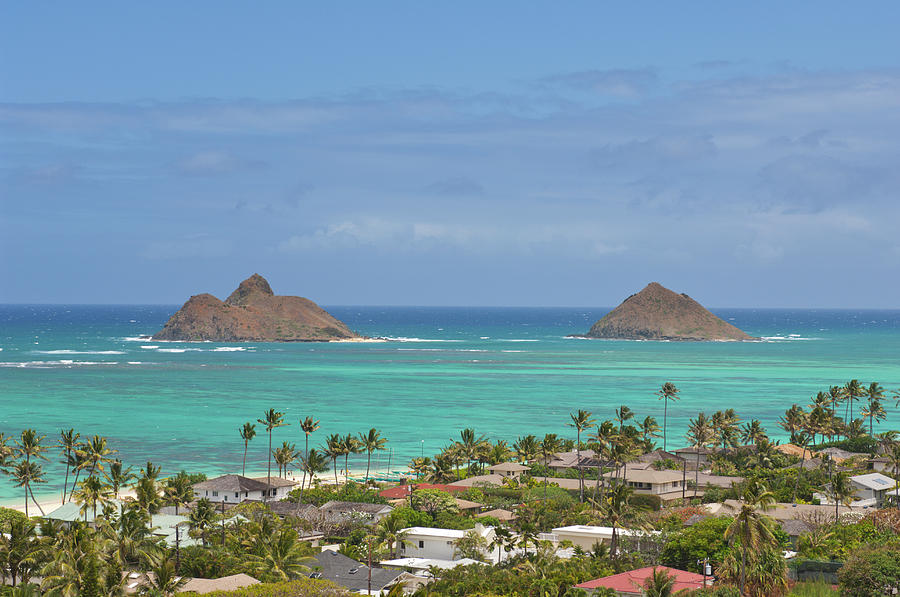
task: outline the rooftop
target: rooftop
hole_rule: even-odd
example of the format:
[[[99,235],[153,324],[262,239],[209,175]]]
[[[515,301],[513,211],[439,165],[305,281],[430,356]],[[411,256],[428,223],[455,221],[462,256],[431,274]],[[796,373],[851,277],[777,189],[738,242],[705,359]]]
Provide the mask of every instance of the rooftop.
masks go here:
[[[890,478],[880,473],[870,473],[868,474],[858,475],[850,477],[850,480],[865,487],[878,491],[889,489],[893,489],[897,486],[897,482]]]
[[[393,510],[392,506],[385,504],[378,504],[358,502],[342,501],[329,501],[318,508],[324,512],[359,512],[369,514],[376,514],[384,512],[389,512]]]
[[[309,576],[329,580],[352,591],[358,591],[367,590],[368,584],[369,569],[363,564],[334,551],[325,550],[315,556],[318,563],[311,566],[315,571]],[[394,570],[388,570],[381,568],[371,568],[371,584],[373,591],[378,591],[393,583],[401,576],[402,572]]]
[[[207,491],[240,492],[248,492],[265,491],[268,487],[265,482],[235,474],[230,474],[211,479],[195,484],[193,487],[195,491]]]
[[[669,576],[675,576],[675,582],[672,588],[672,594],[683,590],[690,591],[699,589],[704,587],[704,579],[702,575],[686,571],[670,568],[663,566],[648,567],[588,581],[574,586],[578,588],[591,589],[606,587],[627,595],[639,595],[643,594],[642,588],[647,580],[653,573],[655,569],[665,570]]]
[[[498,471],[505,472],[525,472],[530,470],[530,467],[523,465],[519,463],[511,462],[505,462],[487,467],[492,472]]]
[[[201,594],[205,594],[217,591],[230,591],[261,583],[260,581],[246,574],[240,573],[215,579],[193,578],[189,579],[185,585],[179,590],[185,592],[189,591]]]

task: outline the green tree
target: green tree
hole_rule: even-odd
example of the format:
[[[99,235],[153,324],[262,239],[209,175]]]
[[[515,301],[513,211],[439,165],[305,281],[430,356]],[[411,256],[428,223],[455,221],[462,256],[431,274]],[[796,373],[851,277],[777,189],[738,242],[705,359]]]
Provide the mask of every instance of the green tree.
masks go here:
[[[580,442],[581,433],[594,425],[594,419],[591,418],[592,412],[580,409],[575,413],[570,413],[571,422],[567,425],[575,428],[577,433],[576,446],[576,462],[579,474],[579,499],[583,504],[584,498],[584,476],[580,453],[581,441]]]
[[[299,422],[300,428],[304,435],[305,443],[304,456],[304,460],[308,459],[309,449],[309,436],[320,428],[319,421],[308,415],[305,419],[300,419]],[[304,479],[306,474],[304,469]]]
[[[121,488],[126,486],[137,479],[137,475],[133,473],[131,467],[125,467],[121,460],[116,459],[111,463],[108,471],[105,476],[110,485],[115,499],[118,499]]]
[[[272,433],[275,428],[289,425],[283,421],[284,413],[278,412],[273,409],[269,409],[264,413],[264,417],[257,420],[257,422],[265,426],[268,437],[267,479],[267,485],[271,486],[272,437]],[[266,493],[264,501],[268,500],[270,489],[267,487]]]
[[[296,579],[307,574],[311,571],[309,566],[317,561],[308,553],[308,546],[299,540],[297,532],[289,527],[283,527],[261,542],[261,553],[250,554],[248,558],[252,569],[261,581],[276,582]]]
[[[745,482],[741,489],[741,497],[743,502],[739,511],[727,529],[724,536],[730,545],[739,545],[741,553],[739,581],[739,588],[741,595],[745,595],[748,559],[749,554],[759,552],[775,544],[775,537],[772,530],[772,519],[761,513],[773,508],[775,502],[774,497],[765,486],[755,482]]]
[[[874,547],[868,547],[858,550],[851,556],[838,573],[841,595],[848,597],[866,597],[890,594],[900,591],[900,544],[895,543]]]
[[[695,495],[696,497],[699,484],[700,454],[701,450],[708,447],[712,442],[714,438],[714,430],[709,420],[703,412],[699,412],[696,419],[690,420],[687,437],[691,446],[696,449],[695,484]]]
[[[670,567],[700,573],[701,569],[698,563],[708,558],[710,563],[714,568],[721,564],[729,550],[728,543],[725,538],[725,532],[733,521],[731,517],[709,517],[690,526],[684,527],[668,536],[661,554],[661,563]]]
[[[386,450],[387,439],[381,437],[379,431],[372,427],[366,434],[360,433],[358,444],[367,454],[367,466],[365,480],[368,483],[371,461],[372,452]]]
[[[302,505],[303,499],[304,484],[307,474],[309,477],[309,482],[311,487],[317,474],[326,472],[328,469],[327,461],[325,455],[314,449],[308,451],[302,462],[304,473],[304,479],[301,483],[299,501]]]
[[[214,506],[208,498],[203,497],[198,500],[196,505],[191,511],[189,517],[190,525],[190,529],[193,535],[199,537],[204,547],[207,545],[209,534],[216,522],[216,514]]]
[[[855,493],[850,477],[849,473],[842,471],[833,475],[830,484],[826,490],[829,497],[834,502],[835,508],[835,522],[839,517],[839,506],[842,504],[847,506],[851,503]]]
[[[246,422],[239,430],[240,436],[244,443],[244,451],[242,465],[242,476],[245,476],[246,472],[246,459],[249,442],[256,437],[255,425],[250,422]]]
[[[847,406],[845,421],[853,421],[853,402],[861,398],[866,395],[866,391],[857,379],[854,379],[847,382],[842,389],[842,395]]]
[[[138,595],[148,595],[156,597],[172,597],[187,583],[188,579],[178,575],[176,568],[175,561],[168,557],[168,554],[161,554],[151,558],[150,574],[147,575],[138,588]]]
[[[431,489],[419,489],[411,494],[408,499],[409,505],[412,509],[428,513],[432,518],[435,522],[439,513],[458,513],[458,508],[454,499],[450,494],[442,491]]]
[[[407,535],[403,530],[406,526],[406,522],[402,517],[393,514],[381,519],[376,526],[375,533],[377,541],[387,547],[391,560],[395,557],[396,551],[396,547],[405,543]]]
[[[75,432],[73,428],[66,430],[60,430],[60,436],[57,442],[57,446],[61,448],[63,456],[62,463],[66,465],[66,469],[61,501],[64,505],[66,501],[69,474],[71,469],[72,461],[72,456],[79,446],[80,434]]]
[[[344,457],[345,461],[344,465],[345,483],[349,481],[349,455],[360,453],[361,446],[357,438],[351,434],[348,434],[340,440],[341,453]]]
[[[28,499],[31,498],[32,502],[36,505],[43,515],[44,513],[41,506],[35,498],[32,489],[33,484],[45,482],[43,470],[41,466],[37,462],[25,460],[19,460],[10,473],[16,487],[24,487],[25,493],[25,513],[28,517]]]
[[[679,399],[678,395],[679,391],[677,387],[671,382],[665,382],[661,388],[656,394],[660,400],[664,400],[664,412],[663,435],[664,444],[663,447],[663,451],[667,450],[666,432],[667,430],[667,407],[669,401],[675,401]]]
[[[98,476],[90,476],[82,481],[78,489],[74,491],[72,496],[75,502],[81,506],[80,510],[85,519],[89,510],[92,512],[92,517],[95,519],[97,515],[97,509],[98,503],[102,507],[109,504],[113,497],[111,486],[105,483]]]
[[[338,485],[338,473],[337,458],[342,455],[342,446],[341,437],[337,434],[331,434],[326,440],[326,444],[323,448],[323,455],[332,460],[332,466],[335,477],[335,485]]]

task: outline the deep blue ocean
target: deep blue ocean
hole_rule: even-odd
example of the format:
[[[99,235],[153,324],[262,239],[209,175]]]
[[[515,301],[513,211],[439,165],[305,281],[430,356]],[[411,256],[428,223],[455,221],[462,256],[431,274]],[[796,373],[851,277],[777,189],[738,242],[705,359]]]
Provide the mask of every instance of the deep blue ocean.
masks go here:
[[[73,427],[83,435],[104,434],[125,462],[138,468],[148,459],[163,466],[164,474],[183,469],[213,473],[239,470],[243,447],[237,429],[272,407],[285,413],[290,426],[275,430],[273,444],[288,441],[303,446],[297,419],[310,415],[321,421],[321,429],[310,438],[317,447],[327,435],[379,429],[391,448],[373,461],[379,471],[402,468],[413,456],[435,454],[466,426],[496,440],[549,432],[575,437],[566,425],[571,411],[587,408],[599,419],[613,418],[616,406],[627,404],[641,417],[655,415],[662,425],[662,405],[654,394],[666,380],[677,384],[682,399],[669,407],[669,447],[682,445],[687,422],[699,412],[734,407],[744,420],[760,418],[773,437],[784,437],[774,422],[792,403],[807,404],[816,392],[854,378],[879,382],[890,391],[900,389],[900,311],[713,309],[716,314],[763,341],[736,343],[685,343],[567,339],[568,334],[585,332],[608,308],[325,307],[361,334],[392,338],[384,343],[285,344],[163,343],[140,338],[158,331],[178,306],[100,306],[0,305],[0,432],[14,434],[33,426],[54,443],[60,429]],[[61,483],[59,456],[55,448],[48,451],[48,484],[35,493],[54,494]],[[265,434],[261,432],[249,447],[248,468],[265,469]],[[884,428],[899,428],[900,414],[891,399]],[[7,479],[0,479],[0,501],[19,495]]]

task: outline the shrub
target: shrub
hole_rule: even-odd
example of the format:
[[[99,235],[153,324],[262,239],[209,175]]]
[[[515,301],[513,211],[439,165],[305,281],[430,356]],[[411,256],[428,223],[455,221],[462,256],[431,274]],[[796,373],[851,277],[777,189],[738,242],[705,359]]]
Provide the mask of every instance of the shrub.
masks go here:
[[[205,593],[206,597],[340,597],[352,595],[347,590],[329,581],[304,578],[299,580],[277,583],[263,583],[231,591],[216,591],[209,593]],[[189,592],[182,592],[178,596],[189,597],[198,597],[199,593]]]
[[[638,508],[645,509],[649,511],[658,511],[661,509],[662,501],[659,496],[650,494],[635,494],[630,497],[628,501],[631,506]]]
[[[0,528],[6,528],[10,522],[18,520],[23,520],[26,518],[25,514],[13,509],[4,507],[0,507]]]
[[[895,590],[900,589],[900,545],[894,544],[871,548],[867,548],[856,551],[847,561],[838,574],[841,591],[841,595],[849,597],[868,597],[874,595],[890,594]]]

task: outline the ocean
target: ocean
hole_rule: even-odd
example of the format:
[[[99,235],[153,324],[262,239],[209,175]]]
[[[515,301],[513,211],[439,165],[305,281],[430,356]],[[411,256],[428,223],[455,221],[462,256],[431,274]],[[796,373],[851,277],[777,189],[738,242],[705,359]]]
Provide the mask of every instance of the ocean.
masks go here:
[[[378,428],[391,450],[373,457],[374,470],[400,470],[412,457],[437,453],[468,426],[490,438],[511,441],[522,435],[552,433],[575,438],[568,414],[580,408],[592,411],[596,419],[614,418],[614,408],[627,404],[641,418],[652,414],[662,423],[662,404],[654,394],[667,380],[680,388],[680,401],[669,405],[669,448],[682,446],[688,421],[699,413],[734,407],[744,421],[758,417],[775,439],[785,437],[776,421],[792,403],[806,405],[817,391],[853,378],[880,383],[891,392],[900,388],[900,311],[713,309],[716,314],[763,341],[738,343],[693,343],[586,340],[565,337],[585,330],[609,308],[325,307],[361,334],[391,338],[385,343],[162,343],[140,338],[158,331],[178,306],[0,305],[0,432],[16,436],[25,426],[37,429],[52,446],[60,429],[73,427],[83,435],[106,435],[120,458],[137,470],[147,459],[163,466],[163,476],[183,469],[214,474],[239,471],[244,447],[237,430],[247,421],[256,421],[269,407],[284,412],[289,426],[274,430],[273,447],[288,441],[304,447],[298,420],[309,415],[321,421],[321,429],[311,436],[311,447],[318,447],[329,433],[356,433]],[[50,448],[45,466],[49,483],[34,490],[39,495],[58,495],[63,470],[57,448]],[[260,424],[248,451],[248,471],[265,469],[266,436]],[[0,501],[20,500],[20,491],[6,478],[0,479]],[[880,428],[900,428],[900,411],[887,399],[888,418]],[[365,467],[365,456],[351,459],[351,467]]]

